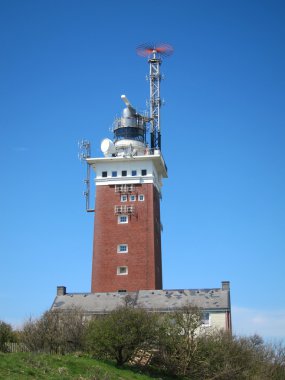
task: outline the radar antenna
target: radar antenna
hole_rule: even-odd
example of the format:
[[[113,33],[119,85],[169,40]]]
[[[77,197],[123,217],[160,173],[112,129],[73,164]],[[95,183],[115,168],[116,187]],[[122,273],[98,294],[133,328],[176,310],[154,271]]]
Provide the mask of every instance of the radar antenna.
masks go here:
[[[85,186],[85,190],[83,194],[84,194],[86,202],[86,211],[89,212],[93,212],[96,210],[94,209],[90,209],[90,205],[89,207],[90,201],[90,166],[86,160],[87,158],[91,157],[91,145],[89,141],[87,140],[83,140],[78,143],[79,148],[79,152],[78,156],[81,161],[85,161],[87,166],[87,170],[86,177],[84,180]]]
[[[138,46],[136,50],[138,55],[145,57],[149,57],[148,61],[150,68],[149,72],[150,88],[150,110],[151,126],[150,130],[151,140],[151,148],[161,150],[161,141],[160,118],[160,109],[161,105],[160,90],[160,80],[161,82],[160,66],[162,62],[162,57],[166,57],[170,56],[173,52],[173,47],[169,44],[162,43],[158,44],[151,44],[147,43]]]

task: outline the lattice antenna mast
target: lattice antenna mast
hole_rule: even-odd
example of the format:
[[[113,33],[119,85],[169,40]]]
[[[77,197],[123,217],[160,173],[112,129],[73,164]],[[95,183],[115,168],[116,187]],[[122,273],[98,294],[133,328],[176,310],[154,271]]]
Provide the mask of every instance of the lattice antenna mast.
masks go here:
[[[91,145],[89,141],[87,140],[83,140],[78,143],[79,148],[79,152],[78,157],[81,161],[85,161],[87,170],[86,173],[86,177],[84,180],[85,186],[85,190],[83,194],[84,194],[86,203],[86,211],[89,212],[95,212],[95,208],[90,208],[90,166],[86,160],[86,159],[91,157]]]
[[[150,107],[151,127],[150,131],[151,131],[150,135],[151,143],[151,148],[156,148],[161,149],[161,143],[160,120],[160,109],[161,105],[160,90],[160,86],[161,76],[160,71],[161,59],[157,57],[157,53],[155,49],[153,52],[153,56],[148,60],[150,68],[149,74],[150,88]]]
[[[160,44],[156,45],[150,44],[142,44],[137,49],[137,53],[142,56],[149,56],[148,62],[149,64],[150,97],[150,116],[151,120],[150,135],[150,143],[152,149],[157,149],[161,150],[161,139],[160,116],[160,108],[162,104],[160,94],[160,83],[162,78],[160,71],[160,66],[162,62],[162,57],[168,56],[172,54],[173,50],[172,46],[168,44]]]

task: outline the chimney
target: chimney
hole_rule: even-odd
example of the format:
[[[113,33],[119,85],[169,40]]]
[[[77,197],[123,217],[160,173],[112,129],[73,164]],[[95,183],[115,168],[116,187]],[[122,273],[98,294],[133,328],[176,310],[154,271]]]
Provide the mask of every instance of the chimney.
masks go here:
[[[66,295],[66,287],[64,286],[57,286],[57,296],[61,296]]]
[[[221,285],[222,283],[222,290],[230,290],[230,281],[222,281]]]

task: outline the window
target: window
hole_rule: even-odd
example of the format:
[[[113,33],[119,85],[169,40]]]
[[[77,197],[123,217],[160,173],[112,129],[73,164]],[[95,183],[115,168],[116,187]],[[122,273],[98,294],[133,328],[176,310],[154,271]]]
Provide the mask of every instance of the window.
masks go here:
[[[107,177],[107,171],[103,171],[102,173],[102,177]]]
[[[121,202],[126,202],[127,200],[127,195],[121,195]]]
[[[143,194],[140,194],[138,197],[139,202],[140,201],[144,201],[144,199],[145,199]]]
[[[126,215],[119,215],[118,218],[118,223],[120,224],[124,224],[128,223],[128,216]]]
[[[125,293],[127,291],[124,289],[120,289],[119,288],[118,293]]]
[[[210,314],[206,312],[204,314],[203,312],[202,321],[204,326],[209,326],[210,324]]]
[[[130,201],[132,202],[136,201],[136,195],[130,195],[129,198]]]
[[[117,253],[127,253],[128,251],[128,245],[126,244],[119,244],[117,247]]]
[[[117,177],[117,171],[112,171],[112,177]]]
[[[128,267],[126,266],[119,266],[121,267],[117,267],[117,275],[127,275],[128,273]]]
[[[127,176],[127,171],[125,170],[123,170],[121,174],[123,175],[121,176]]]
[[[137,174],[137,170],[132,170],[131,173],[132,176],[136,176]]]
[[[147,170],[146,169],[142,169],[141,171],[141,175],[144,176],[148,175],[147,174]]]

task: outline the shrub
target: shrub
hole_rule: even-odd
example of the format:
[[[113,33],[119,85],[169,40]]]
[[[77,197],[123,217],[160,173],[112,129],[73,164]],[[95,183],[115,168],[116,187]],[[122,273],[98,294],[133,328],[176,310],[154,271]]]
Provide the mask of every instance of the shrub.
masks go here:
[[[23,341],[30,350],[35,351],[39,351],[63,353],[79,350],[82,348],[83,340],[82,342],[85,326],[83,315],[81,311],[77,309],[74,309],[69,312],[49,311],[45,312],[41,318],[35,321],[31,320],[27,321],[24,325],[22,333],[22,337]]]
[[[171,313],[168,313],[160,319],[159,348],[159,361],[167,371],[173,374],[185,376],[189,371],[189,367],[192,367],[196,360],[197,342],[196,338],[202,324],[202,313],[198,307],[186,304],[183,308]]]
[[[16,336],[14,333],[12,328],[10,324],[5,323],[4,321],[0,321],[0,351],[3,352],[7,352],[8,350],[6,343],[10,342],[14,342],[16,340]]]
[[[88,351],[92,353],[97,358],[109,358],[115,360],[118,366],[121,366],[131,358],[138,349],[148,350],[153,347],[157,339],[157,316],[142,309],[136,309],[126,306],[117,309],[106,316],[98,317],[89,323],[86,333],[86,343]]]

